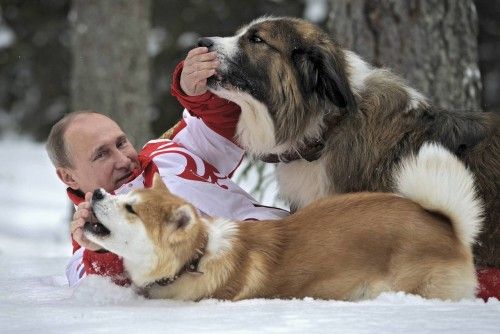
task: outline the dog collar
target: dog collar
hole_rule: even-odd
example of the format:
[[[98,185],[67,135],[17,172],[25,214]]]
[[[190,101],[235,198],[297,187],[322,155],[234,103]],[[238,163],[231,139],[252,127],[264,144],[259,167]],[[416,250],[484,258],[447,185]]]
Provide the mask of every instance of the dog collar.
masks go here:
[[[204,251],[197,249],[195,255],[177,274],[172,277],[167,277],[160,279],[148,284],[145,288],[150,288],[155,285],[163,286],[167,286],[171,284],[177,280],[181,276],[186,273],[192,273],[190,274],[200,275],[204,273],[199,271],[198,270],[198,266],[200,261],[204,254]]]
[[[297,148],[292,148],[291,150],[278,154],[269,154],[258,157],[259,160],[268,163],[287,163],[299,160],[305,160],[309,162],[318,160],[324,152],[325,145],[332,126],[338,122],[338,117],[328,112],[324,119],[324,124],[320,138],[306,139],[303,145]]]
[[[285,152],[280,154],[270,154],[259,157],[260,160],[267,163],[288,163],[294,161],[303,159],[309,162],[315,161],[320,158],[323,152],[325,145],[323,138],[307,142],[306,142],[304,146],[296,150],[290,151]]]

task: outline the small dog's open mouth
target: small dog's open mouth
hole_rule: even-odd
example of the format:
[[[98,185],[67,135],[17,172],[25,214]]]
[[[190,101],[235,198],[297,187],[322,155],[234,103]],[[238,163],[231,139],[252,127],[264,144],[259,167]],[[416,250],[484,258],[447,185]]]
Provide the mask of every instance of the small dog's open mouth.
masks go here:
[[[98,222],[85,222],[84,226],[84,230],[87,231],[96,236],[103,237],[110,235],[110,230],[105,227],[102,223]]]

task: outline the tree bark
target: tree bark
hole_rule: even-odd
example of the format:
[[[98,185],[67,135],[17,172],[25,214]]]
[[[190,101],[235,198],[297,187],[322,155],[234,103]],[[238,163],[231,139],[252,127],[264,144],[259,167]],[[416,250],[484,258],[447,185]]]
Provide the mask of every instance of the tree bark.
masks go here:
[[[72,29],[73,68],[72,79],[72,106],[74,110],[84,110],[91,109],[109,116],[119,124],[132,142],[136,147],[141,145],[151,138],[150,120],[151,108],[149,65],[147,50],[147,40],[150,29],[150,0],[137,1],[133,0],[73,0],[70,18]]]
[[[330,0],[331,12],[327,25],[328,29],[341,45],[356,52],[372,64],[390,68],[408,81],[411,86],[416,88],[429,97],[435,105],[450,109],[466,109],[479,110],[481,105],[481,80],[478,65],[477,34],[477,15],[473,0]]]

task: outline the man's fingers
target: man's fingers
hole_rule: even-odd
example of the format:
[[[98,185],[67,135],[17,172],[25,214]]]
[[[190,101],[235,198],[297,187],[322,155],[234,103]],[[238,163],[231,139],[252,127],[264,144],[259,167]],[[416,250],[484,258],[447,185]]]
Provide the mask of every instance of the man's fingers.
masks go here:
[[[86,209],[90,209],[90,203],[87,201],[83,202],[82,201],[79,205],[78,203],[77,210]]]
[[[83,240],[83,229],[81,228],[77,228],[72,234],[73,239],[79,243],[81,246],[81,244]]]
[[[190,50],[187,54],[186,59],[187,59],[200,54],[206,53],[208,52],[208,48],[206,47],[197,47],[195,48]]]
[[[101,247],[93,242],[87,239],[83,233],[83,229],[77,229],[73,235],[73,239],[81,246],[93,251],[100,249],[101,249]]]
[[[217,52],[213,52],[209,53],[190,58],[186,58],[184,62],[184,68],[189,68],[197,64],[204,63],[211,63],[216,61],[218,62],[217,56]]]
[[[213,52],[202,53],[204,54],[198,54],[191,56],[188,55],[186,58],[184,63],[186,64],[190,64],[194,62],[203,62],[212,61],[216,59],[217,59],[217,52],[215,51],[211,51]]]
[[[217,52],[215,51],[208,52],[208,48],[204,47],[199,47],[193,49],[189,51],[185,59],[185,61],[189,61],[193,59],[197,59],[203,61],[214,59],[217,55]]]
[[[188,75],[198,71],[201,71],[209,69],[217,69],[221,63],[217,60],[214,61],[206,62],[202,62],[196,63],[186,67],[183,68],[185,74]]]
[[[194,85],[198,84],[199,81],[204,80],[215,74],[215,69],[209,69],[205,70],[197,71],[187,76],[187,79],[193,83]]]
[[[90,210],[82,208],[81,209],[79,208],[75,213],[73,216],[73,219],[84,219],[84,220],[89,218],[90,216]]]
[[[78,228],[83,227],[84,224],[86,220],[83,218],[75,218],[77,219],[73,219],[70,225],[72,231]]]

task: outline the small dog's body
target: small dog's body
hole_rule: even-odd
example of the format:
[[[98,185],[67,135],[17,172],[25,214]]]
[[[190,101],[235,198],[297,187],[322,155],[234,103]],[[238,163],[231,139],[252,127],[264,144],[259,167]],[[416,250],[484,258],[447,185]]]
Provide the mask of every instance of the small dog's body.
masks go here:
[[[324,299],[353,300],[372,298],[385,291],[404,291],[425,297],[455,300],[474,297],[476,282],[471,246],[480,227],[481,203],[475,197],[473,177],[458,160],[443,148],[435,145],[425,145],[417,156],[407,160],[398,171],[396,178],[400,195],[385,193],[355,193],[325,198],[280,221],[255,221],[235,222],[225,219],[200,217],[190,204],[169,192],[159,176],[155,175],[153,188],[132,191],[129,195],[113,196],[100,189],[95,192],[92,203],[93,210],[100,223],[86,224],[84,229],[86,237],[107,249],[123,257],[125,267],[135,285],[151,298],[167,298],[189,300],[208,298],[239,300],[249,298],[301,298],[307,296]]]
[[[238,142],[252,155],[265,161],[284,162],[278,164],[277,173],[280,195],[290,203],[292,208],[300,208],[320,198],[337,193],[368,191],[391,191],[395,189],[391,176],[395,167],[402,158],[417,151],[425,141],[438,142],[457,155],[475,174],[479,192],[485,203],[485,224],[476,251],[477,264],[500,267],[500,118],[493,113],[447,111],[434,108],[419,92],[405,84],[402,79],[387,70],[372,67],[354,53],[343,49],[323,31],[316,26],[303,20],[290,18],[261,18],[239,30],[235,36],[226,38],[214,37],[201,39],[201,44],[218,53],[221,64],[217,74],[209,79],[209,85],[214,93],[241,105],[242,112],[237,127]]]

